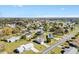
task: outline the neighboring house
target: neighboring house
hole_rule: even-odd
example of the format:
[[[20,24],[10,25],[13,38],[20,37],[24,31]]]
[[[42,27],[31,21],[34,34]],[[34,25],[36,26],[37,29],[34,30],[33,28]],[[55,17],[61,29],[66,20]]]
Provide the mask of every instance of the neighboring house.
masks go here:
[[[69,47],[71,48],[66,48],[64,49],[64,53],[62,54],[75,54],[79,51],[74,47]]]
[[[79,47],[79,39],[77,39],[72,43]]]
[[[39,44],[43,44],[44,43],[44,39],[42,38],[38,38],[37,40],[36,38],[36,42]]]
[[[37,31],[36,29],[36,34],[39,35],[43,34],[45,32],[43,30],[39,29]]]
[[[8,24],[6,25],[12,28],[15,28],[16,26],[16,24]]]
[[[33,37],[32,33],[28,32],[25,32],[25,33],[21,35],[21,39],[27,39],[28,40],[32,38]]]
[[[15,49],[14,52],[17,53],[22,53],[24,51],[24,47],[23,46],[25,45],[21,45],[21,46]]]
[[[19,31],[23,34],[29,33],[29,31],[25,30],[24,30]]]
[[[22,37],[19,36],[17,37],[12,37],[8,39],[7,38],[7,42],[14,42],[20,39]]]
[[[61,28],[57,29],[52,33],[58,35],[63,35],[63,29]]]
[[[51,34],[49,34],[48,33],[47,38],[51,39],[55,37]]]
[[[26,34],[26,38],[28,39],[32,38],[32,34],[31,33],[27,33],[29,34]]]
[[[41,27],[38,28],[42,30],[43,30],[43,29],[42,25]]]
[[[31,43],[27,44],[24,45],[24,50],[27,51],[31,49],[31,48],[35,46]]]
[[[36,31],[32,29],[33,30],[29,30],[30,33],[34,33]]]
[[[31,50],[31,49],[34,45],[31,43],[27,43],[29,44],[22,45],[14,50],[15,53],[22,53],[22,52]]]

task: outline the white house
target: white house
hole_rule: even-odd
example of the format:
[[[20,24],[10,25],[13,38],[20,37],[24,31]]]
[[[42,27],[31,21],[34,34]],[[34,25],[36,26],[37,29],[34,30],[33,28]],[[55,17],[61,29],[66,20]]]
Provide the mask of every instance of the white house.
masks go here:
[[[29,38],[33,36],[31,34],[27,34],[26,37]]]
[[[32,38],[32,34],[30,33],[28,34],[26,34],[26,38]]]
[[[12,37],[8,39],[7,38],[7,42],[14,42],[20,39],[22,37],[19,36],[17,37]]]
[[[18,53],[22,53],[22,52],[31,50],[32,46],[33,47],[35,46],[31,43],[27,43],[29,44],[22,45],[14,50],[14,52]]]
[[[16,24],[8,24],[6,25],[12,28],[15,28],[16,26]]]
[[[45,32],[41,29],[37,29],[36,32],[39,36],[40,35],[44,33]]]
[[[38,38],[36,39],[37,43],[42,44],[44,43],[44,39],[42,38]]]
[[[42,30],[43,30],[43,29],[42,25],[41,27],[38,28]]]
[[[69,47],[71,48],[65,48],[64,51],[65,51],[64,54],[75,54],[79,51],[74,47]]]
[[[27,51],[31,49],[31,48],[35,46],[31,43],[27,44],[25,44],[24,47],[25,52],[27,49]]]
[[[25,45],[21,45],[21,46],[14,50],[14,52],[18,53],[22,53],[24,50],[23,46]]]

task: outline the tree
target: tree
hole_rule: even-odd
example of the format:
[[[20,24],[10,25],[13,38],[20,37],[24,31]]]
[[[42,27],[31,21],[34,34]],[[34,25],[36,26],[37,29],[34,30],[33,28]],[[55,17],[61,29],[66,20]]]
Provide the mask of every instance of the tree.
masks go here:
[[[44,31],[48,31],[49,27],[47,23],[44,23]]]
[[[33,24],[32,27],[33,29],[37,29],[38,28],[36,24]]]
[[[15,34],[20,32],[21,28],[20,27],[16,27],[15,29],[14,27],[12,33]]]
[[[23,39],[25,40],[26,39],[26,35],[24,35],[20,38]]]
[[[63,23],[59,23],[59,24],[62,28],[63,24]]]
[[[63,32],[68,33],[69,32],[68,29],[64,29],[66,30]]]
[[[6,27],[4,28],[3,29],[3,34],[6,35],[11,35],[13,30],[12,28]]]
[[[56,27],[57,25],[56,21],[54,24],[53,22],[53,26]]]
[[[51,38],[50,40],[46,35],[47,43],[51,42]]]
[[[72,27],[70,27],[70,28],[72,32],[74,28]]]

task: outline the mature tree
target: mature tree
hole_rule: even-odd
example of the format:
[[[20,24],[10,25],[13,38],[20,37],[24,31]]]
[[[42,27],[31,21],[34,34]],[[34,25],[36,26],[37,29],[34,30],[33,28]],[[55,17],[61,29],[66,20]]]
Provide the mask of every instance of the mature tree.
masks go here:
[[[3,31],[4,35],[11,35],[13,30],[12,28],[6,27],[2,29],[4,30]]]
[[[59,23],[59,24],[62,28],[63,24],[63,23]]]
[[[44,23],[44,31],[48,31],[49,27],[50,26],[46,23]]]

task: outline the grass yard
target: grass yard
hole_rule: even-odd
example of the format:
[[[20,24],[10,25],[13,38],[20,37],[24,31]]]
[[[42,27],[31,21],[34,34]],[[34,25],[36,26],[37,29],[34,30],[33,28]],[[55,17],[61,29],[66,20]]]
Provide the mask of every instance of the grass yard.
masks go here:
[[[1,41],[0,40],[0,44],[4,44],[5,46],[5,51],[8,53],[13,53],[13,50],[20,46],[20,45],[28,43],[26,40],[18,40],[20,41],[10,43]]]
[[[21,54],[36,54],[30,50],[31,51],[25,51]]]
[[[49,54],[60,54],[62,50],[61,48],[57,47],[56,46],[53,50],[49,51]]]
[[[66,42],[65,42],[61,44],[61,46],[68,47],[70,45]]]
[[[46,49],[46,47],[42,45],[35,43],[34,44],[35,48],[39,50],[40,51],[44,51],[42,50]]]
[[[58,41],[54,39],[51,39],[51,42],[45,44],[51,45],[57,43]]]

